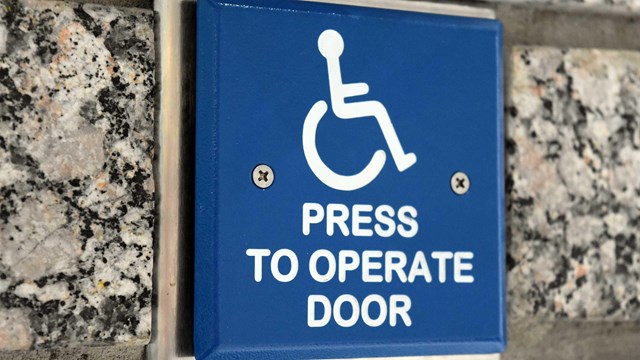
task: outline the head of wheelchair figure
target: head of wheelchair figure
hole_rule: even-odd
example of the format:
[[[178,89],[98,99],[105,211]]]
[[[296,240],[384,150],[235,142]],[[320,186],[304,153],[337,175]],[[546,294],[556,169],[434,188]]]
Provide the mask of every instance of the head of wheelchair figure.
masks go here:
[[[344,49],[344,43],[341,35],[337,31],[329,29],[322,32],[318,39],[318,47],[321,54],[326,58],[336,58],[340,57]]]

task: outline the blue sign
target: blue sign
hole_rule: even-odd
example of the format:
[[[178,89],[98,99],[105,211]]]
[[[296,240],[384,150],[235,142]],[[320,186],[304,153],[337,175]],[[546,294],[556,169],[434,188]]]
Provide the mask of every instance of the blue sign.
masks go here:
[[[505,346],[504,210],[501,25],[492,20],[279,0],[218,2],[205,0],[198,2],[196,190],[195,349],[197,359],[308,359],[502,352]]]

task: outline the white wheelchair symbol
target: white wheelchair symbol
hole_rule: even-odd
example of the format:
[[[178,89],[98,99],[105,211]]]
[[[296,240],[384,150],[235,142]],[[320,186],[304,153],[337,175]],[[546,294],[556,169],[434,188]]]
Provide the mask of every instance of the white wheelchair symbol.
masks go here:
[[[400,142],[384,105],[377,101],[367,101],[346,103],[345,99],[349,97],[364,95],[370,91],[366,83],[343,84],[339,59],[344,49],[344,43],[341,35],[336,30],[326,30],[318,37],[318,47],[321,54],[327,61],[331,103],[334,114],[341,119],[351,119],[367,117],[375,117],[381,129],[397,168],[401,173],[415,164],[417,159],[415,153],[405,153]],[[325,101],[321,100],[314,104],[307,115],[303,127],[303,150],[309,166],[318,179],[331,188],[344,191],[351,191],[359,189],[367,185],[376,178],[384,166],[386,159],[386,154],[384,150],[377,150],[366,167],[358,173],[353,175],[340,175],[331,170],[321,159],[316,148],[316,133],[319,122],[328,110],[328,106]]]

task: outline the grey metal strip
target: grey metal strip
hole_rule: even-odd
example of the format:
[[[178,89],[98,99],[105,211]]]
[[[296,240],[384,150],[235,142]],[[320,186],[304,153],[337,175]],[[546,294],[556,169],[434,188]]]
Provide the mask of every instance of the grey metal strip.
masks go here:
[[[157,158],[155,162],[157,191],[157,214],[154,259],[154,304],[151,342],[146,353],[148,359],[174,359],[193,355],[193,212],[194,155],[195,85],[195,1],[173,0],[154,0],[154,8],[157,13],[156,38],[158,92],[156,110],[156,144]]]

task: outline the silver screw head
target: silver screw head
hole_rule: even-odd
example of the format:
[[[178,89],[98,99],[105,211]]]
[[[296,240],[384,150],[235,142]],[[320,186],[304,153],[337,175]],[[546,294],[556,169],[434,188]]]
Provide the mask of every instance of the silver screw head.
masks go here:
[[[258,188],[263,189],[269,188],[273,184],[275,177],[275,175],[271,167],[265,164],[260,164],[253,168],[252,175],[253,182]]]
[[[464,195],[469,191],[470,185],[470,181],[468,175],[463,172],[457,171],[459,172],[454,173],[450,180],[450,184],[451,188],[455,194],[460,195]]]

